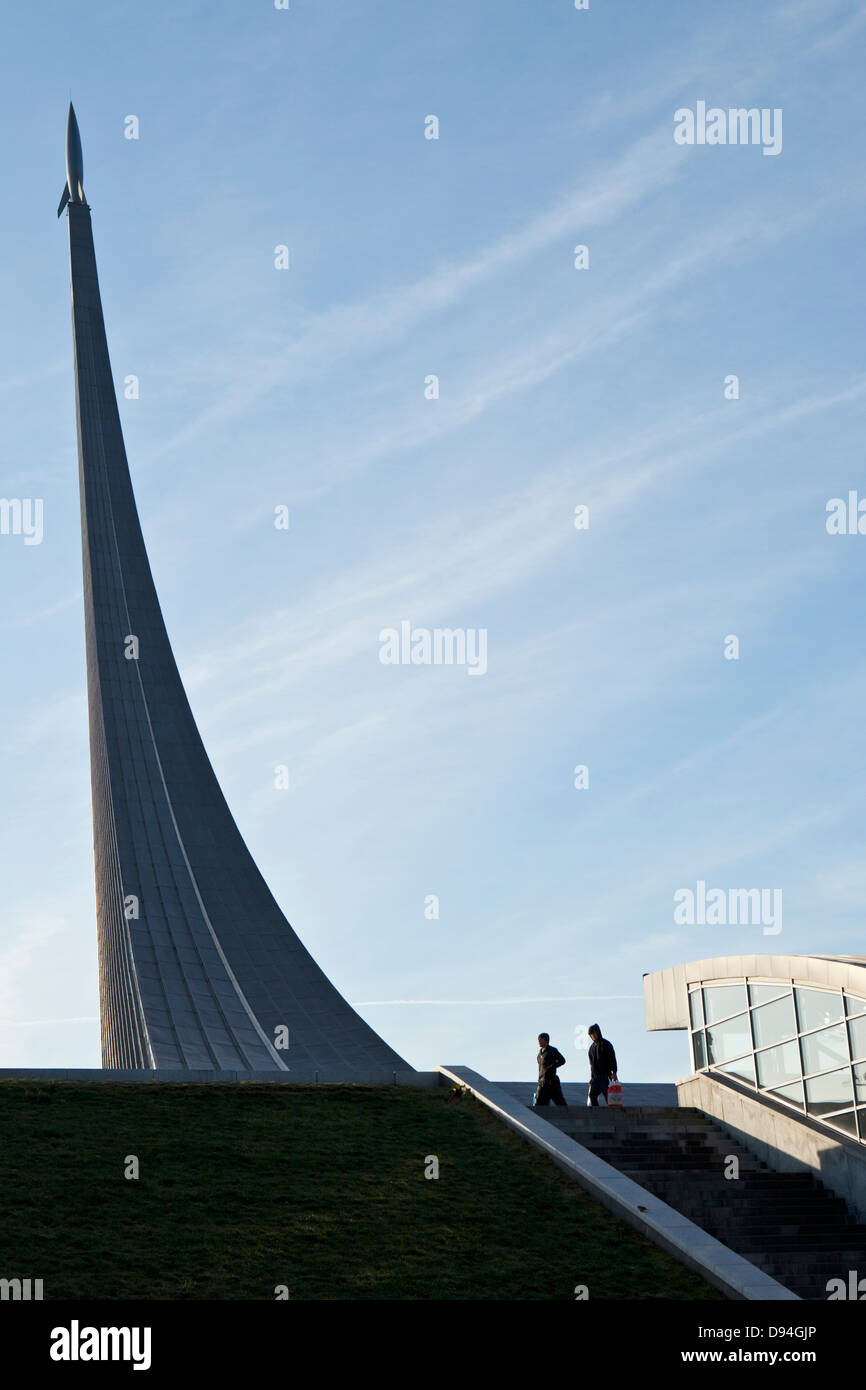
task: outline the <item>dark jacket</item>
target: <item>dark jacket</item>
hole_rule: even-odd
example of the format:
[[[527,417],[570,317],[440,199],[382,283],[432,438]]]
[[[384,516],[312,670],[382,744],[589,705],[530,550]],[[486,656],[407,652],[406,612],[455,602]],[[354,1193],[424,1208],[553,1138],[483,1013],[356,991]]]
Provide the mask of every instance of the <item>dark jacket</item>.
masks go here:
[[[566,1060],[556,1048],[549,1044],[540,1050],[537,1057],[538,1063],[538,1076],[539,1084],[550,1083],[556,1078],[556,1069],[565,1064]]]
[[[607,1081],[611,1075],[617,1073],[617,1062],[613,1046],[607,1039],[601,1038],[600,1042],[592,1042],[588,1053],[591,1072],[592,1077]]]

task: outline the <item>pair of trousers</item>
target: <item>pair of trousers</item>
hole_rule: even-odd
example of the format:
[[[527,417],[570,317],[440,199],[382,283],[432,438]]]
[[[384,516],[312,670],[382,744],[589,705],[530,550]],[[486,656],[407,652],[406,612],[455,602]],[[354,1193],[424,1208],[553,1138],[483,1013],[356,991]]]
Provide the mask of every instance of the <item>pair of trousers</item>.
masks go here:
[[[549,1104],[551,1100],[558,1106],[567,1106],[558,1076],[554,1075],[551,1081],[546,1081],[538,1086],[535,1103],[536,1107]]]
[[[608,1096],[609,1078],[596,1077],[592,1076],[589,1089],[589,1104],[592,1106],[598,1106],[598,1099],[599,1093],[603,1095],[607,1104]]]

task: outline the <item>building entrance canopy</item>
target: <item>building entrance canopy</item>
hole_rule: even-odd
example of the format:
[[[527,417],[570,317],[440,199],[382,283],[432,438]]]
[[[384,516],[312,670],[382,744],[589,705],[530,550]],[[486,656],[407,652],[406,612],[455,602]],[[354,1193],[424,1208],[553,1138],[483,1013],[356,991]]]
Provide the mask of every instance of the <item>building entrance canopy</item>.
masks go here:
[[[648,1029],[688,1028],[690,1038],[693,1071],[727,1077],[866,1144],[866,957],[742,956],[697,961],[644,977]]]

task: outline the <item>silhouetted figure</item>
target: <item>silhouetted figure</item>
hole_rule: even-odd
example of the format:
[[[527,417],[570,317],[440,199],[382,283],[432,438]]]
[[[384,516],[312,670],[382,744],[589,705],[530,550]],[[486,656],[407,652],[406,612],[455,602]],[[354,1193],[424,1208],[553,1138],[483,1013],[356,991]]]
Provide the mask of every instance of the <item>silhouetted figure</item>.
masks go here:
[[[543,1033],[538,1036],[539,1050],[537,1058],[538,1064],[538,1085],[535,1102],[536,1107],[549,1104],[551,1100],[558,1106],[568,1105],[563,1095],[560,1081],[556,1073],[558,1067],[565,1065],[566,1060],[556,1048],[550,1045],[549,1034]]]
[[[609,1082],[617,1076],[617,1063],[613,1045],[603,1037],[598,1024],[594,1024],[587,1030],[592,1041],[588,1054],[591,1074],[589,1093],[589,1104],[598,1107],[598,1095],[603,1094],[607,1105]]]

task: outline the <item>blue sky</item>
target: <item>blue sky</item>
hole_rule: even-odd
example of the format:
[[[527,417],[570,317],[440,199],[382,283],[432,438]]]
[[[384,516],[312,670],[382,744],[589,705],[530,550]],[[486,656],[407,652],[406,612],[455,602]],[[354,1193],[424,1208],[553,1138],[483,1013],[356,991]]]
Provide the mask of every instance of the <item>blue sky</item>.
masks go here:
[[[597,1020],[617,1046],[623,1080],[673,1079],[687,1070],[684,1035],[645,1033],[641,974],[682,960],[747,951],[862,952],[866,657],[861,616],[866,536],[828,536],[827,500],[866,489],[862,150],[865,8],[848,2],[712,5],[476,0],[409,6],[388,1],[157,3],[140,6],[47,3],[3,16],[4,198],[1,205],[0,496],[44,499],[43,544],[0,535],[3,911],[0,920],[0,1065],[100,1065],[78,501],[66,225],[57,221],[69,92],[78,112],[115,381],[137,374],[141,398],[119,402],[139,508],[167,624],[204,738],[239,825],[292,925],[342,992],[417,1067],[463,1062],[497,1078],[530,1076],[542,1027],[568,1057],[567,1081],[585,1073],[574,1032]],[[487,629],[489,671],[379,663],[379,632],[406,619],[416,626]],[[783,148],[675,145],[674,111],[697,104],[782,109]],[[712,887],[781,889],[784,927],[676,925],[673,894],[702,880]],[[575,505],[590,506],[589,530],[574,530]],[[589,246],[589,269],[574,269],[575,245]],[[290,507],[289,531],[273,527],[277,505]],[[575,765],[589,766],[589,789],[573,787]],[[279,244],[290,247],[291,269],[274,269]],[[740,660],[724,659],[727,635],[739,637]],[[424,917],[426,895],[440,897],[439,920]],[[139,117],[140,139],[123,138],[127,115]],[[439,140],[423,138],[427,115],[439,117]],[[728,374],[739,376],[739,400],[724,398]],[[273,785],[278,764],[289,767],[289,791]]]

